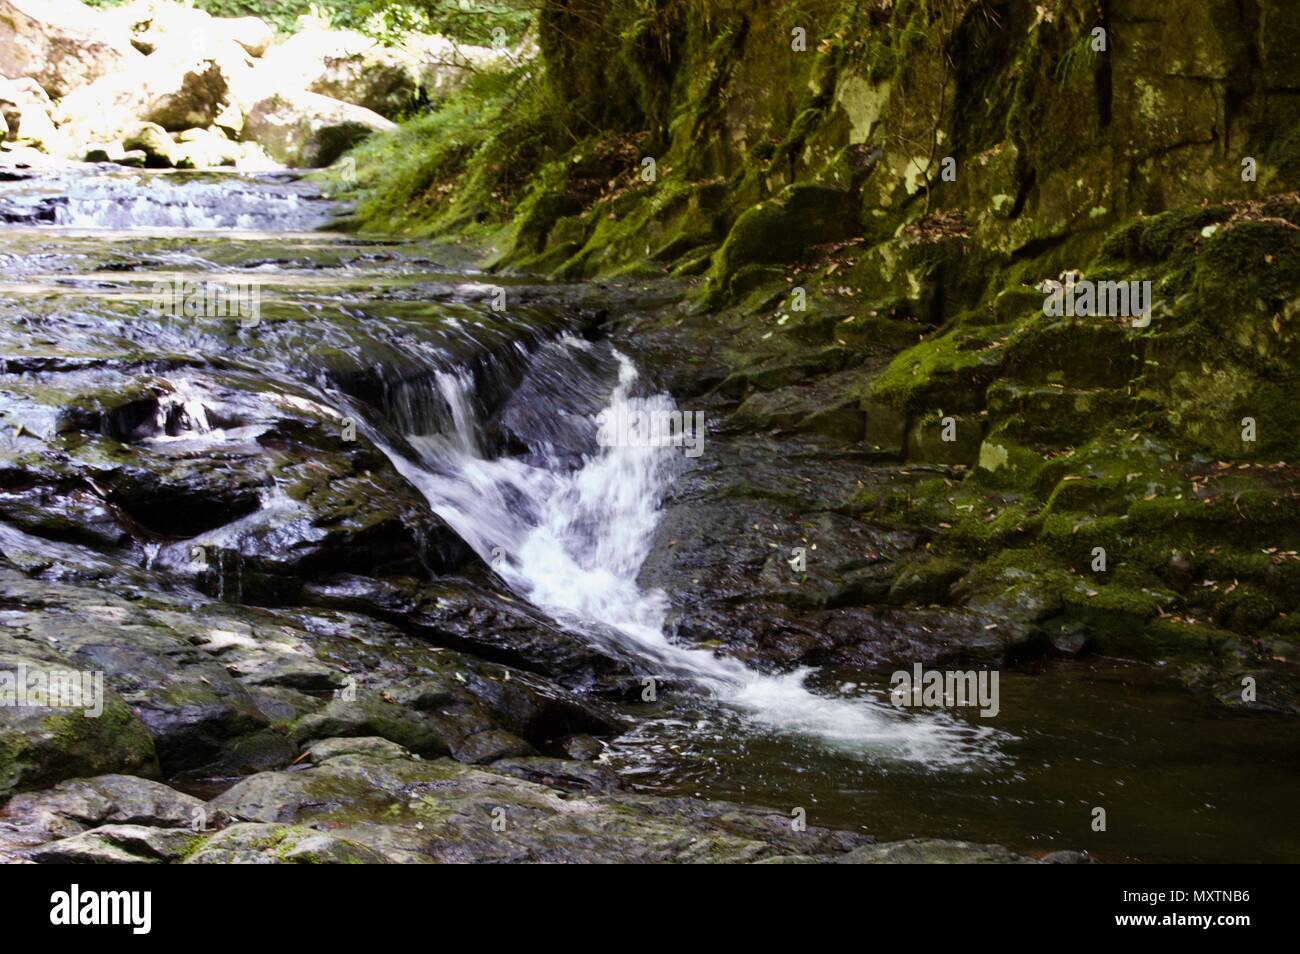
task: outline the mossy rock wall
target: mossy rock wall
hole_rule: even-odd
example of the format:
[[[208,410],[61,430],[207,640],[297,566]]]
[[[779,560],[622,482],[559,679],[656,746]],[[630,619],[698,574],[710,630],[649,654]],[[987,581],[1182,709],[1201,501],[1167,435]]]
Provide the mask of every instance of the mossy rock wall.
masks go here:
[[[1010,256],[1032,255],[1077,232],[1099,233],[1136,215],[1194,206],[1206,198],[1256,198],[1282,188],[1300,150],[1292,139],[1300,111],[1289,49],[1280,48],[1270,28],[1285,33],[1284,14],[1275,3],[1240,6],[1232,0],[1067,0],[1041,5],[992,0],[908,0],[805,6],[756,0],[719,3],[702,0],[585,0],[543,4],[539,29],[548,82],[575,108],[574,121],[605,133],[644,132],[644,153],[656,159],[661,174],[648,192],[708,181],[724,181],[723,236],[754,206],[792,186],[818,184],[846,191],[864,239],[884,240],[928,211],[959,211],[977,245]],[[585,227],[561,230],[566,242],[618,243],[600,220],[638,218],[638,209],[613,209],[613,194],[577,214],[556,206],[556,219],[573,214]],[[645,255],[631,246],[618,255],[586,255],[584,272],[615,272]],[[716,261],[713,278],[724,286],[741,266],[734,247]],[[841,216],[809,210],[805,230],[838,232]],[[1254,159],[1257,181],[1243,182],[1241,162]],[[702,243],[699,235],[674,247],[680,258]],[[634,179],[640,169],[632,162],[613,178]],[[781,240],[785,223],[773,223],[767,236]],[[791,262],[805,256],[801,247],[782,253]],[[540,176],[536,190],[554,190],[556,184]],[[944,160],[952,160],[953,181],[943,179]]]

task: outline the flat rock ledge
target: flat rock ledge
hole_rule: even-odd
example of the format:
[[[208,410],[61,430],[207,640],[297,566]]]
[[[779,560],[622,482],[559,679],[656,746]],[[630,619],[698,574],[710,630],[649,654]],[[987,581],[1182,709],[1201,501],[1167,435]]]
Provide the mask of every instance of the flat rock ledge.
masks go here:
[[[207,802],[150,780],[121,775],[68,781],[46,791],[15,796],[0,813],[0,861],[26,863],[849,863],[1034,863],[1038,861],[995,846],[927,839],[878,844],[865,835],[811,826],[797,832],[787,814],[723,803],[632,794],[598,783],[599,766],[586,767],[592,778],[574,777],[572,764],[536,756],[504,760],[485,770],[444,759],[425,760],[389,740],[373,738],[329,739],[307,748],[293,769],[254,774]],[[1042,862],[1083,861],[1084,855],[1057,852]]]

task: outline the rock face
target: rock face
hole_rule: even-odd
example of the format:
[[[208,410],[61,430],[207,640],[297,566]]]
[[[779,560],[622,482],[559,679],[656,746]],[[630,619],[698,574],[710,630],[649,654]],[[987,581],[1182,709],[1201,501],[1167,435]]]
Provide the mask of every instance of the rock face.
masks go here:
[[[56,99],[109,74],[137,67],[145,58],[131,45],[129,34],[107,16],[75,0],[0,0],[0,76],[12,78],[30,77]]]
[[[262,146],[272,158],[288,166],[313,168],[329,165],[346,151],[373,133],[394,129],[394,124],[370,110],[309,92],[281,92],[258,101],[249,109],[244,128],[244,136]]]
[[[1300,112],[1287,40],[1296,31],[1283,3],[1124,0],[1106,5],[1106,49],[1094,48],[1099,9],[1089,0],[1036,4],[843,3],[803,24],[777,1],[651,18],[632,0],[544,4],[537,31],[549,80],[605,134],[598,141],[541,151],[522,177],[487,149],[430,182],[399,163],[366,213],[368,227],[457,226],[473,219],[512,225],[496,264],[571,278],[631,274],[692,280],[683,313],[665,321],[663,346],[641,325],[631,346],[668,381],[682,405],[704,408],[719,429],[712,451],[675,487],[641,581],[674,594],[676,635],[780,664],[882,665],[967,657],[986,662],[1099,650],[1174,662],[1189,682],[1219,688],[1265,665],[1286,688],[1269,705],[1295,711],[1300,511],[1287,487],[1300,473],[1300,422],[1284,396],[1300,387],[1296,358],[1300,244]],[[1046,281],[1149,284],[1156,302],[1150,315],[1047,313]],[[525,142],[534,126],[504,119],[500,141]],[[635,34],[660,53],[630,56],[614,37]],[[675,329],[689,339],[690,371],[683,371]],[[645,182],[637,162],[654,157],[659,178]]]

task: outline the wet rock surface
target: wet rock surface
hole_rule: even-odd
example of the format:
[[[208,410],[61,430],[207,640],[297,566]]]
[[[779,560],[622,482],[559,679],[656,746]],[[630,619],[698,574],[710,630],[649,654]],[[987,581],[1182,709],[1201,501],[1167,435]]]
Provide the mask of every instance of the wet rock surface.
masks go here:
[[[543,760],[513,759],[487,770],[440,759],[425,760],[384,739],[362,738],[316,744],[295,769],[251,775],[206,804],[159,786],[127,793],[116,778],[67,784],[43,796],[13,800],[0,820],[10,858],[47,863],[522,863],[742,863],[1024,862],[1033,860],[998,848],[937,840],[873,845],[867,836],[814,828],[795,830],[783,814],[685,798],[654,798],[598,787],[565,785],[564,769],[547,771]],[[90,820],[104,823],[66,833]]]
[[[238,247],[221,240],[125,236],[115,246],[72,234],[14,233],[21,294],[5,305],[0,449],[0,673],[59,670],[103,678],[103,715],[0,706],[0,855],[36,863],[429,862],[429,861],[758,861],[779,855],[829,860],[868,840],[864,834],[791,826],[788,813],[640,793],[605,763],[613,743],[636,721],[647,677],[659,677],[657,666],[616,639],[600,639],[555,620],[509,589],[493,559],[484,559],[435,512],[387,450],[408,446],[421,427],[444,434],[463,426],[441,374],[468,367],[487,453],[552,464],[559,474],[580,467],[596,450],[593,397],[620,374],[610,350],[594,347],[618,290],[511,287],[512,309],[495,314],[465,275],[440,275],[415,249],[394,250],[381,242],[263,236]],[[683,543],[690,563],[660,565],[655,582],[699,598],[698,613],[677,627],[683,644],[713,639],[706,620],[732,626],[729,606],[764,600],[787,607],[789,632],[735,631],[719,648],[760,668],[783,669],[811,660],[828,618],[866,605],[846,596],[829,571],[802,595],[798,585],[763,571],[766,547],[718,556],[700,543]],[[686,536],[680,504],[701,507],[718,527],[783,519],[777,476],[753,472],[738,485],[738,460],[711,457],[674,492],[662,530]],[[265,286],[253,314],[169,314],[158,295],[177,291],[169,268],[182,262],[194,289],[211,273],[237,267],[247,276],[271,263],[279,281]],[[915,543],[860,527],[838,511],[853,481],[824,480],[824,511],[813,518],[840,570],[864,547],[894,555]],[[237,202],[240,188],[288,201],[293,183],[230,179]],[[707,571],[732,604],[671,575]],[[205,197],[200,177],[175,196]],[[812,444],[808,466],[828,475]],[[159,219],[177,212],[159,201]]]

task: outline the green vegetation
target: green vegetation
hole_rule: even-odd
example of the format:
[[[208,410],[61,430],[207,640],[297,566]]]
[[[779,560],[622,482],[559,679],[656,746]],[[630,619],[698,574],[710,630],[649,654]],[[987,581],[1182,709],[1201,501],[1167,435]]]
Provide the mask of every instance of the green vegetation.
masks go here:
[[[292,32],[298,17],[305,15],[314,16],[338,28],[355,29],[381,39],[396,40],[404,33],[413,31],[442,34],[470,44],[489,46],[497,42],[515,43],[525,34],[533,15],[533,4],[525,0],[192,0],[190,5],[220,17],[258,16],[282,32]],[[120,6],[127,0],[86,0],[90,6]]]
[[[440,109],[409,121],[397,133],[363,144],[355,153],[359,186],[364,190],[357,217],[369,228],[429,235],[463,228],[478,234],[503,225],[538,171],[543,159],[567,135],[545,86],[536,83],[532,69],[522,67],[507,73],[480,72],[472,76],[464,89],[450,96]]]

